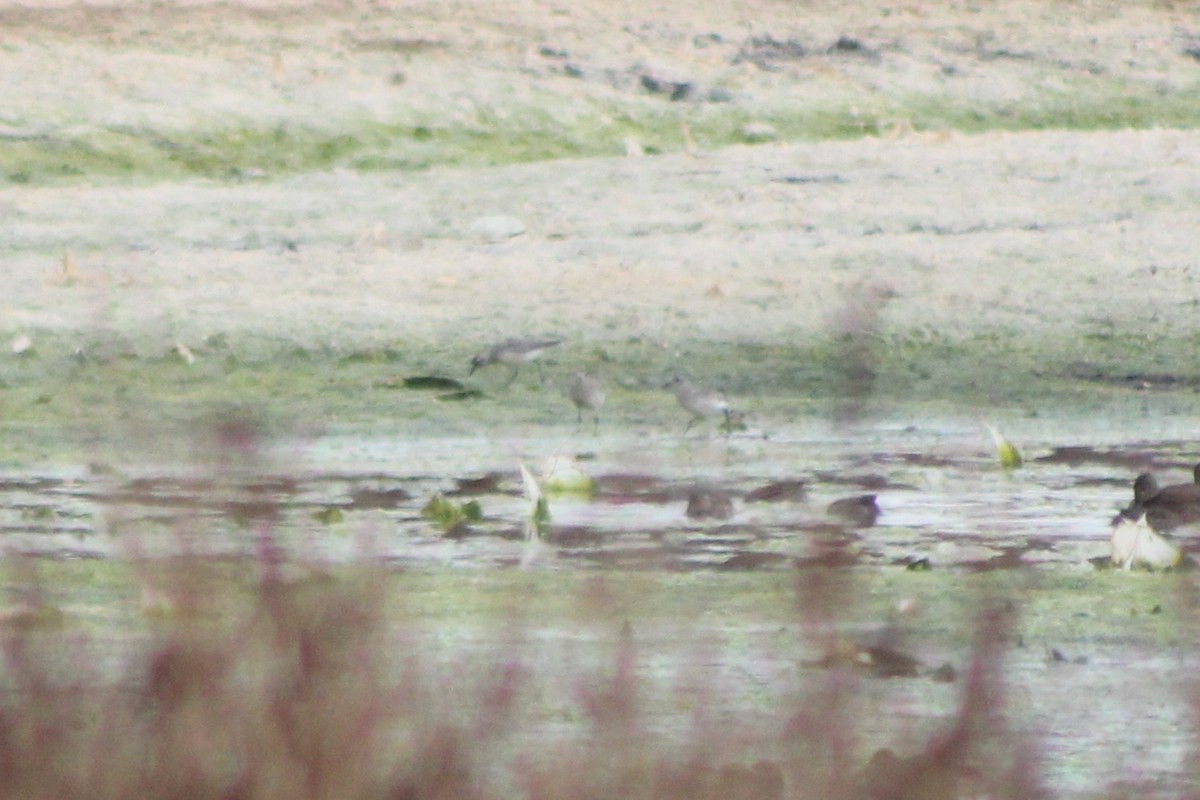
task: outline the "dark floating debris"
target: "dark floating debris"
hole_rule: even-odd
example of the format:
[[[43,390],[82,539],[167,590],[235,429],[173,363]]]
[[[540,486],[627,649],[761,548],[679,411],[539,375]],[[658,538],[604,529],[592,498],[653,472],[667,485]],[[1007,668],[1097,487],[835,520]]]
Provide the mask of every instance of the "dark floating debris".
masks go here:
[[[760,487],[747,494],[745,499],[749,502],[775,502],[804,500],[807,494],[807,486],[804,480],[793,479],[773,482]]]
[[[1117,386],[1140,391],[1161,391],[1200,387],[1200,376],[1193,374],[1159,373],[1138,371],[1123,373],[1110,371],[1101,365],[1085,362],[1076,362],[1067,366],[1063,373],[1065,377],[1082,381]]]
[[[835,646],[832,651],[816,662],[811,662],[815,666],[828,669],[837,668],[849,668],[866,674],[871,677],[885,679],[899,677],[919,677],[921,664],[916,658],[888,646],[878,645],[862,645],[854,642],[840,641]]]
[[[405,501],[411,499],[411,495],[403,489],[360,489],[351,493],[351,506],[358,510],[379,509],[390,509],[395,508]]]
[[[679,499],[683,495],[666,487],[662,479],[652,475],[629,473],[614,473],[596,477],[593,481],[594,492],[597,499],[614,504],[636,503],[663,504]]]
[[[851,486],[870,491],[877,491],[885,489],[911,489],[912,487],[901,484],[893,484],[883,475],[872,473],[857,475],[849,475],[832,472],[818,472],[815,476],[819,483],[837,486]]]
[[[552,527],[545,536],[545,540],[561,546],[579,547],[600,546],[604,544],[607,537],[603,531],[591,526],[577,525]]]
[[[442,376],[429,375],[413,376],[404,377],[401,384],[403,388],[413,390],[462,391],[465,387],[460,381]]]
[[[718,565],[717,570],[750,570],[778,566],[789,561],[791,557],[781,553],[769,552],[755,552],[745,551],[734,554],[725,561]]]
[[[943,683],[951,683],[957,680],[957,671],[950,663],[945,663],[932,671],[929,676],[934,682]]]
[[[445,402],[456,402],[480,399],[486,396],[482,391],[474,389],[457,391],[435,396],[437,400]]]
[[[634,473],[611,473],[605,475],[597,476],[594,480],[599,490],[616,494],[632,494],[660,489],[663,483],[662,479],[654,475]]]
[[[222,511],[237,524],[245,527],[257,522],[264,522],[273,523],[278,521],[281,513],[281,505],[269,499],[257,500],[259,499],[241,500],[222,500],[219,505]]]
[[[1142,450],[1127,451],[1113,450],[1103,450],[1088,446],[1058,446],[1049,453],[1033,460],[1038,463],[1076,466],[1087,464],[1108,465],[1142,471],[1149,469],[1157,464],[1157,459],[1153,453]]]
[[[857,527],[869,527],[875,524],[880,513],[875,494],[869,494],[835,500],[827,508],[827,513],[832,516],[845,521]]]
[[[821,174],[805,175],[788,175],[772,179],[773,182],[789,184],[842,184],[847,183],[847,179],[841,175],[835,174]]]
[[[473,495],[494,494],[499,492],[502,478],[501,474],[497,472],[492,472],[480,477],[456,479],[456,488],[445,493],[446,496],[456,496]]]
[[[686,510],[687,517],[693,519],[728,519],[733,513],[733,506],[732,501],[728,493],[719,490],[705,489],[695,489],[689,492]]]
[[[1088,657],[1082,655],[1073,657],[1069,657],[1062,651],[1058,648],[1051,648],[1047,655],[1047,660],[1052,663],[1066,664],[1085,665],[1089,663]]]

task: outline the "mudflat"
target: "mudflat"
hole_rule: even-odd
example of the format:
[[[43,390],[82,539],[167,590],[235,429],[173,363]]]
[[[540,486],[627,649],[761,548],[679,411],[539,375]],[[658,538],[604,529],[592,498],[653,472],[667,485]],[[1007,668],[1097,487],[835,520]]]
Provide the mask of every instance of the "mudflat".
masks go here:
[[[258,359],[262,370],[294,351],[316,360],[386,352],[387,369],[463,373],[470,354],[509,336],[561,336],[561,374],[602,359],[634,389],[678,368],[736,389],[827,396],[846,391],[846,372],[870,374],[872,392],[990,404],[1055,392],[1075,395],[1200,386],[1192,358],[1197,294],[1192,225],[1200,198],[1196,19],[1181,6],[1158,3],[913,4],[870,9],[851,3],[662,3],[352,3],[1,5],[0,66],[8,77],[0,163],[6,228],[0,336],[43,360],[69,356]],[[19,391],[36,372],[7,360],[5,381]]]

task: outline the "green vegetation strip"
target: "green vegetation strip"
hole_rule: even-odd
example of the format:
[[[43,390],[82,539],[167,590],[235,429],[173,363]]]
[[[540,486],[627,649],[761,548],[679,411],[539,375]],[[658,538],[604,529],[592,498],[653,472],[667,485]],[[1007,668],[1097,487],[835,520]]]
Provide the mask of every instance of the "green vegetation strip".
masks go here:
[[[937,641],[954,649],[970,647],[979,612],[999,607],[1010,612],[1016,640],[1027,646],[1103,649],[1109,643],[1126,647],[1139,642],[1169,648],[1192,646],[1192,612],[1187,599],[1195,587],[1194,574],[1103,571],[1085,573],[1002,570],[978,574],[943,570],[916,572],[895,568],[805,572],[681,572],[462,570],[444,568],[382,572],[373,567],[348,567],[309,580],[312,591],[333,591],[383,579],[386,618],[400,625],[411,624],[437,631],[496,631],[502,622],[533,628],[552,627],[577,628],[580,624],[637,622],[670,637],[681,623],[732,632],[745,627],[845,623],[853,630],[890,620],[917,641]],[[139,609],[140,583],[157,575],[156,567],[111,561],[38,561],[2,559],[7,585],[41,586],[43,601],[62,611],[68,627],[123,628],[154,617]],[[210,564],[200,560],[192,577],[199,592],[212,591],[211,614],[237,613],[237,597],[250,600],[257,570],[251,561]],[[898,601],[913,611],[897,617]]]
[[[575,410],[565,396],[563,383],[574,371],[595,365],[597,344],[565,346],[544,364],[545,385],[534,370],[505,388],[503,375],[466,376],[469,352],[446,352],[445,343],[398,342],[386,348],[334,352],[285,342],[243,341],[194,346],[192,364],[173,351],[153,356],[130,351],[105,360],[74,357],[74,339],[41,334],[36,352],[0,359],[0,443],[0,462],[69,455],[74,448],[115,436],[119,441],[157,430],[156,425],[191,425],[235,407],[285,430],[333,426],[385,426],[419,436],[479,432],[480,426],[537,425],[574,427]],[[823,415],[852,388],[862,392],[867,411],[909,406],[915,415],[934,404],[945,413],[1121,413],[1122,408],[1153,415],[1194,413],[1200,400],[1200,374],[1194,362],[1195,337],[1090,337],[1085,335],[1024,337],[1015,332],[983,333],[957,338],[918,333],[882,335],[873,345],[872,380],[848,384],[841,343],[821,336],[784,344],[683,342],[671,352],[636,339],[607,342],[601,348],[604,360],[613,365],[604,422],[611,426],[678,423],[681,411],[662,385],[667,376],[682,369],[703,382],[719,386],[769,429],[773,421]],[[472,394],[460,402],[445,402],[441,393],[404,388],[405,377],[435,375],[462,381]]]
[[[437,166],[483,166],[571,157],[622,155],[626,137],[636,138],[648,152],[682,151],[687,145],[679,123],[684,119],[697,145],[708,150],[746,141],[741,127],[748,121],[770,124],[784,141],[854,138],[882,133],[899,124],[917,130],[956,130],[971,132],[1051,129],[1088,130],[1163,127],[1191,128],[1200,125],[1200,98],[1197,91],[1159,93],[1151,87],[1102,83],[1056,93],[1045,91],[1008,104],[969,102],[961,98],[923,96],[870,99],[854,106],[747,110],[734,104],[687,105],[639,96],[624,104],[592,104],[579,113],[558,118],[537,107],[481,114],[468,125],[441,120],[414,122],[341,119],[333,131],[298,121],[266,126],[213,126],[207,129],[171,131],[142,127],[75,128],[71,134],[53,132],[7,141],[0,148],[0,176],[13,183],[32,184],[86,180],[166,180],[197,176],[220,180],[242,180],[340,168],[363,170],[419,170]]]

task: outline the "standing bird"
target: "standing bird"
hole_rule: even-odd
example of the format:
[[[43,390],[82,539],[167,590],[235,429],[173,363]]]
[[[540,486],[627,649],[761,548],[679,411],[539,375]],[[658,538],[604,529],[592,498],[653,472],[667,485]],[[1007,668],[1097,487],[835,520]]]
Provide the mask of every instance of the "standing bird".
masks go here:
[[[699,386],[679,375],[675,375],[663,387],[673,390],[680,405],[692,415],[682,435],[687,434],[694,423],[706,417],[724,414],[726,433],[729,434],[731,409],[723,394],[718,391]]]
[[[576,372],[569,388],[569,397],[577,409],[577,425],[582,426],[582,414],[585,409],[594,412],[594,424],[598,429],[599,421],[598,411],[606,399],[604,387],[600,379],[586,372]]]
[[[494,364],[504,364],[512,368],[512,374],[504,386],[509,386],[517,377],[520,364],[534,361],[545,351],[562,343],[560,339],[529,339],[516,338],[506,340],[475,356],[471,362],[470,376],[479,368]]]

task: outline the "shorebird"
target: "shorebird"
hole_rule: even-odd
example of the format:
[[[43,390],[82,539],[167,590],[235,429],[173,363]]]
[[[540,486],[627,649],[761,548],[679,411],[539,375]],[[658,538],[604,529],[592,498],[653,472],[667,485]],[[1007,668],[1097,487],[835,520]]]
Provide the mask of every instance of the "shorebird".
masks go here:
[[[594,424],[598,429],[599,419],[598,411],[605,401],[606,396],[603,384],[598,378],[586,372],[576,372],[569,388],[569,397],[577,409],[577,424],[582,426],[582,414],[585,409],[594,412]]]
[[[727,436],[730,429],[730,419],[731,409],[724,395],[718,391],[699,386],[679,375],[674,375],[663,387],[673,390],[680,405],[692,415],[682,435],[687,434],[694,423],[703,418],[720,414],[724,415]]]
[[[829,504],[826,510],[829,515],[845,521],[854,527],[870,527],[874,525],[880,513],[876,495],[868,494],[838,499]]]
[[[1144,515],[1147,526],[1160,533],[1168,533],[1180,527],[1200,523],[1200,463],[1193,469],[1193,482],[1160,487],[1151,473],[1139,474],[1133,484],[1134,498],[1130,505],[1120,512],[1120,516],[1135,522]]]
[[[498,363],[509,366],[512,370],[512,374],[504,386],[509,386],[517,377],[520,364],[534,361],[545,351],[561,343],[560,339],[540,339],[515,338],[506,340],[475,356],[471,362],[470,376],[479,368]]]
[[[1196,529],[1200,520],[1200,463],[1193,469],[1193,482],[1160,487],[1151,473],[1139,474],[1133,484],[1133,501],[1112,520],[1111,559],[1113,563],[1127,569],[1142,565],[1154,568],[1176,567],[1183,559],[1183,552],[1171,534],[1181,528]]]

